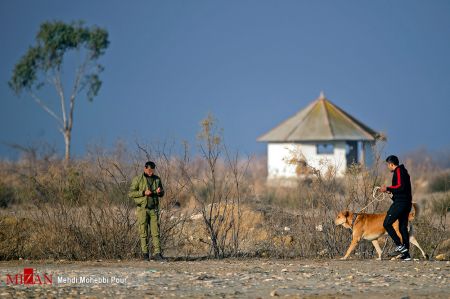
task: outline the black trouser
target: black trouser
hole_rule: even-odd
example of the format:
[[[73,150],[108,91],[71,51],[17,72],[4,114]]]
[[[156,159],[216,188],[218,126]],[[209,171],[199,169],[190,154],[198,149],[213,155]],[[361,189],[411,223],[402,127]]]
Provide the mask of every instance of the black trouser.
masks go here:
[[[412,207],[412,202],[394,202],[389,209],[383,224],[384,227],[397,246],[403,245],[402,243],[394,228],[393,229],[393,224],[397,219],[399,222],[399,229],[403,242],[403,244],[409,250],[409,244],[408,221],[408,217]]]

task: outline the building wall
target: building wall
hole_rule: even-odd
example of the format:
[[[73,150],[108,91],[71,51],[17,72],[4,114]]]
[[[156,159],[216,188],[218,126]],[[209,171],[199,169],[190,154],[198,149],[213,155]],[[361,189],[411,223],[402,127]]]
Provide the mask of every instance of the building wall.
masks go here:
[[[326,142],[334,144],[334,154],[317,154],[316,143],[268,143],[268,178],[271,179],[282,177],[293,177],[297,176],[296,171],[296,165],[288,163],[291,159],[298,160],[304,157],[304,158],[309,165],[321,171],[326,171],[330,165],[336,168],[338,175],[344,175],[346,168],[346,143],[342,141],[336,142]]]
[[[372,166],[374,162],[375,158],[373,146],[374,146],[374,142],[362,142],[362,146],[364,147],[364,164],[365,165],[368,167]]]

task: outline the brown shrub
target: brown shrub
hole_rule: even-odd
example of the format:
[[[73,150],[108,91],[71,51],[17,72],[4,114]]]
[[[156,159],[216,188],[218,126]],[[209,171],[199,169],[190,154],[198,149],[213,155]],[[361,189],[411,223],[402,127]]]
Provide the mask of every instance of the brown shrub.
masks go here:
[[[140,251],[133,202],[127,198],[130,179],[142,170],[142,161],[153,160],[157,162],[157,170],[162,179],[167,195],[161,200],[161,227],[162,247],[168,255],[182,257],[214,255],[211,245],[211,231],[205,223],[204,216],[212,222],[222,256],[265,256],[286,258],[293,257],[321,257],[334,258],[343,255],[351,240],[351,231],[334,225],[335,214],[344,209],[358,211],[372,201],[371,194],[373,187],[389,181],[388,174],[382,175],[377,165],[369,170],[355,164],[343,178],[338,178],[332,170],[323,175],[313,171],[313,175],[296,180],[289,186],[266,184],[264,158],[253,158],[250,163],[230,154],[224,159],[217,159],[214,169],[216,188],[212,188],[211,166],[203,159],[174,154],[170,145],[143,146],[138,144],[138,150],[133,152],[121,146],[109,153],[97,148],[90,151],[84,160],[79,160],[66,167],[58,160],[29,158],[16,162],[0,163],[0,185],[9,189],[3,194],[14,194],[14,200],[8,202],[7,207],[0,209],[0,259],[33,258],[78,259],[123,259],[136,257]],[[417,238],[429,255],[436,255],[449,238],[447,213],[448,193],[444,193],[442,198],[421,198],[422,214],[413,222]],[[374,251],[370,242],[361,242],[356,251],[357,256],[367,258],[373,257]],[[387,200],[368,205],[367,212],[385,212],[391,202]],[[188,184],[186,174],[195,179]],[[392,243],[389,239],[385,248],[390,249]]]

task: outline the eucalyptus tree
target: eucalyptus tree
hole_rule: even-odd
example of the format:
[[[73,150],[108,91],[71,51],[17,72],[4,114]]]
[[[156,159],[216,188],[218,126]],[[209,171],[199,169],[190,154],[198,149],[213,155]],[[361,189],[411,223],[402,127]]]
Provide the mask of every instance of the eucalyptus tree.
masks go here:
[[[31,46],[14,67],[12,77],[8,83],[11,88],[18,96],[23,93],[27,93],[43,110],[56,120],[58,129],[63,134],[65,145],[65,158],[67,163],[70,159],[71,138],[74,120],[74,110],[76,101],[82,94],[91,102],[98,93],[102,84],[100,74],[104,68],[98,61],[109,45],[108,32],[104,29],[95,26],[87,27],[81,22],[66,23],[58,21],[42,23],[36,37],[35,44]],[[57,102],[60,107],[58,112],[51,103],[52,99],[48,96],[43,96],[42,87],[51,86],[55,89]],[[74,63],[67,63],[67,55],[75,51],[80,60]],[[71,69],[72,76],[67,76],[67,68]]]

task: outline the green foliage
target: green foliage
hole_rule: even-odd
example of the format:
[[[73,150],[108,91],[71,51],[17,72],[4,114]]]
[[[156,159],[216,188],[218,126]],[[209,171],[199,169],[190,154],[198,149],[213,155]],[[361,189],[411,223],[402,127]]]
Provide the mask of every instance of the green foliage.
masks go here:
[[[98,74],[104,69],[100,64],[91,64],[104,54],[106,49],[109,45],[108,34],[106,30],[100,28],[94,27],[89,28],[84,26],[82,22],[68,24],[56,21],[57,22],[46,22],[42,24],[36,38],[36,44],[30,47],[26,53],[15,66],[9,85],[17,95],[25,90],[38,89],[45,83],[38,81],[40,72],[46,73],[60,70],[64,60],[64,55],[71,50],[79,50],[83,49],[87,51],[86,59],[83,65],[86,69],[80,86],[87,86],[87,96],[90,101],[96,96],[101,86],[101,82]]]

